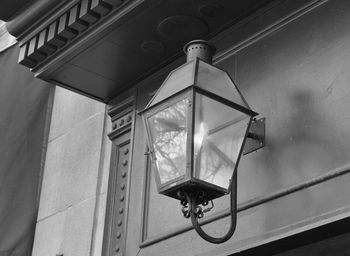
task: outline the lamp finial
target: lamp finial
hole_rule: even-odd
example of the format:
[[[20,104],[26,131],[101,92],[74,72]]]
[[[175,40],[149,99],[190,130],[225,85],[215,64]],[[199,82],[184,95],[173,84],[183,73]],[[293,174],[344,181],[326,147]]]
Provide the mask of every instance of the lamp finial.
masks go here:
[[[210,64],[212,63],[212,58],[216,51],[216,49],[213,45],[208,42],[204,40],[193,40],[195,41],[191,41],[184,46],[184,51],[187,56],[187,62],[191,61],[197,58],[198,58]]]

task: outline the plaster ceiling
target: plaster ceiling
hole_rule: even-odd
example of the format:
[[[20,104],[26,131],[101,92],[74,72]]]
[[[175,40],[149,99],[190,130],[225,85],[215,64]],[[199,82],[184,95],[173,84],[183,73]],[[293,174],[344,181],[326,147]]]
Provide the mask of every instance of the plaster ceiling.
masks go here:
[[[223,0],[219,1],[213,0],[165,0],[161,1],[154,1],[108,33],[104,37],[90,45],[87,49],[72,59],[52,75],[51,80],[85,93],[87,95],[102,101],[107,102],[119,93],[179,57],[183,56],[182,47],[189,41],[195,39],[204,39],[208,40],[231,25],[246,17],[269,1],[253,0]]]

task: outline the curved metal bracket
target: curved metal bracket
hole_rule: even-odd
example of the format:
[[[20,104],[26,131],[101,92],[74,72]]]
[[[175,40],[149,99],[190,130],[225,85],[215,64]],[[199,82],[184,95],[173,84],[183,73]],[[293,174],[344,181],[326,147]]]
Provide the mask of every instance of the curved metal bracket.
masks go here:
[[[209,235],[203,230],[198,221],[198,218],[201,218],[197,212],[198,205],[196,202],[196,198],[193,194],[189,194],[183,191],[183,193],[189,206],[188,215],[184,217],[190,217],[193,226],[197,233],[205,240],[209,242],[218,244],[223,243],[230,239],[234,233],[236,229],[237,217],[237,169],[233,175],[232,179],[231,188],[231,192],[230,196],[231,200],[230,212],[231,214],[231,223],[230,227],[228,231],[224,236],[220,237],[213,237]]]

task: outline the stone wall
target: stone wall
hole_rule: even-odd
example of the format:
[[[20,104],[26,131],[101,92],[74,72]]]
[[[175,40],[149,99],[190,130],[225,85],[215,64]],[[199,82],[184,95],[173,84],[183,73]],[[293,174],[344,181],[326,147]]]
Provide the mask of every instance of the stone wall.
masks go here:
[[[74,256],[101,255],[105,209],[109,167],[109,160],[111,143],[106,135],[110,123],[105,114],[105,105],[61,88],[56,88],[44,171],[42,181],[41,195],[33,251],[33,256],[61,255],[68,256]]]

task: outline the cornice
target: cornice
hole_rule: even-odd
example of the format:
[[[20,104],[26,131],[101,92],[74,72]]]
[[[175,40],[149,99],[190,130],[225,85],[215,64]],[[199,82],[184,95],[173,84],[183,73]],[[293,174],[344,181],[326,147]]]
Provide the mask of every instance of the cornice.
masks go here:
[[[24,6],[18,10],[16,14],[11,17],[7,22],[6,26],[10,34],[14,36],[20,41],[26,40],[25,38],[36,32],[37,28],[38,29],[47,22],[49,22],[56,18],[56,15],[59,15],[66,10],[71,6],[78,2],[80,0],[38,0],[29,2]]]
[[[75,3],[71,1],[67,6],[56,13],[54,19],[47,20],[40,25],[40,27],[35,29],[35,33],[27,33],[31,37],[25,36],[21,42],[19,58],[18,62],[23,65],[29,68],[33,68],[37,69],[47,63],[50,63],[50,60],[55,59],[69,46],[70,49],[72,45],[78,44],[82,46],[92,34],[96,34],[96,31],[100,32],[111,17],[116,17],[120,18],[121,9],[128,9],[129,3],[135,2],[137,3],[142,1],[105,0],[82,0]]]

